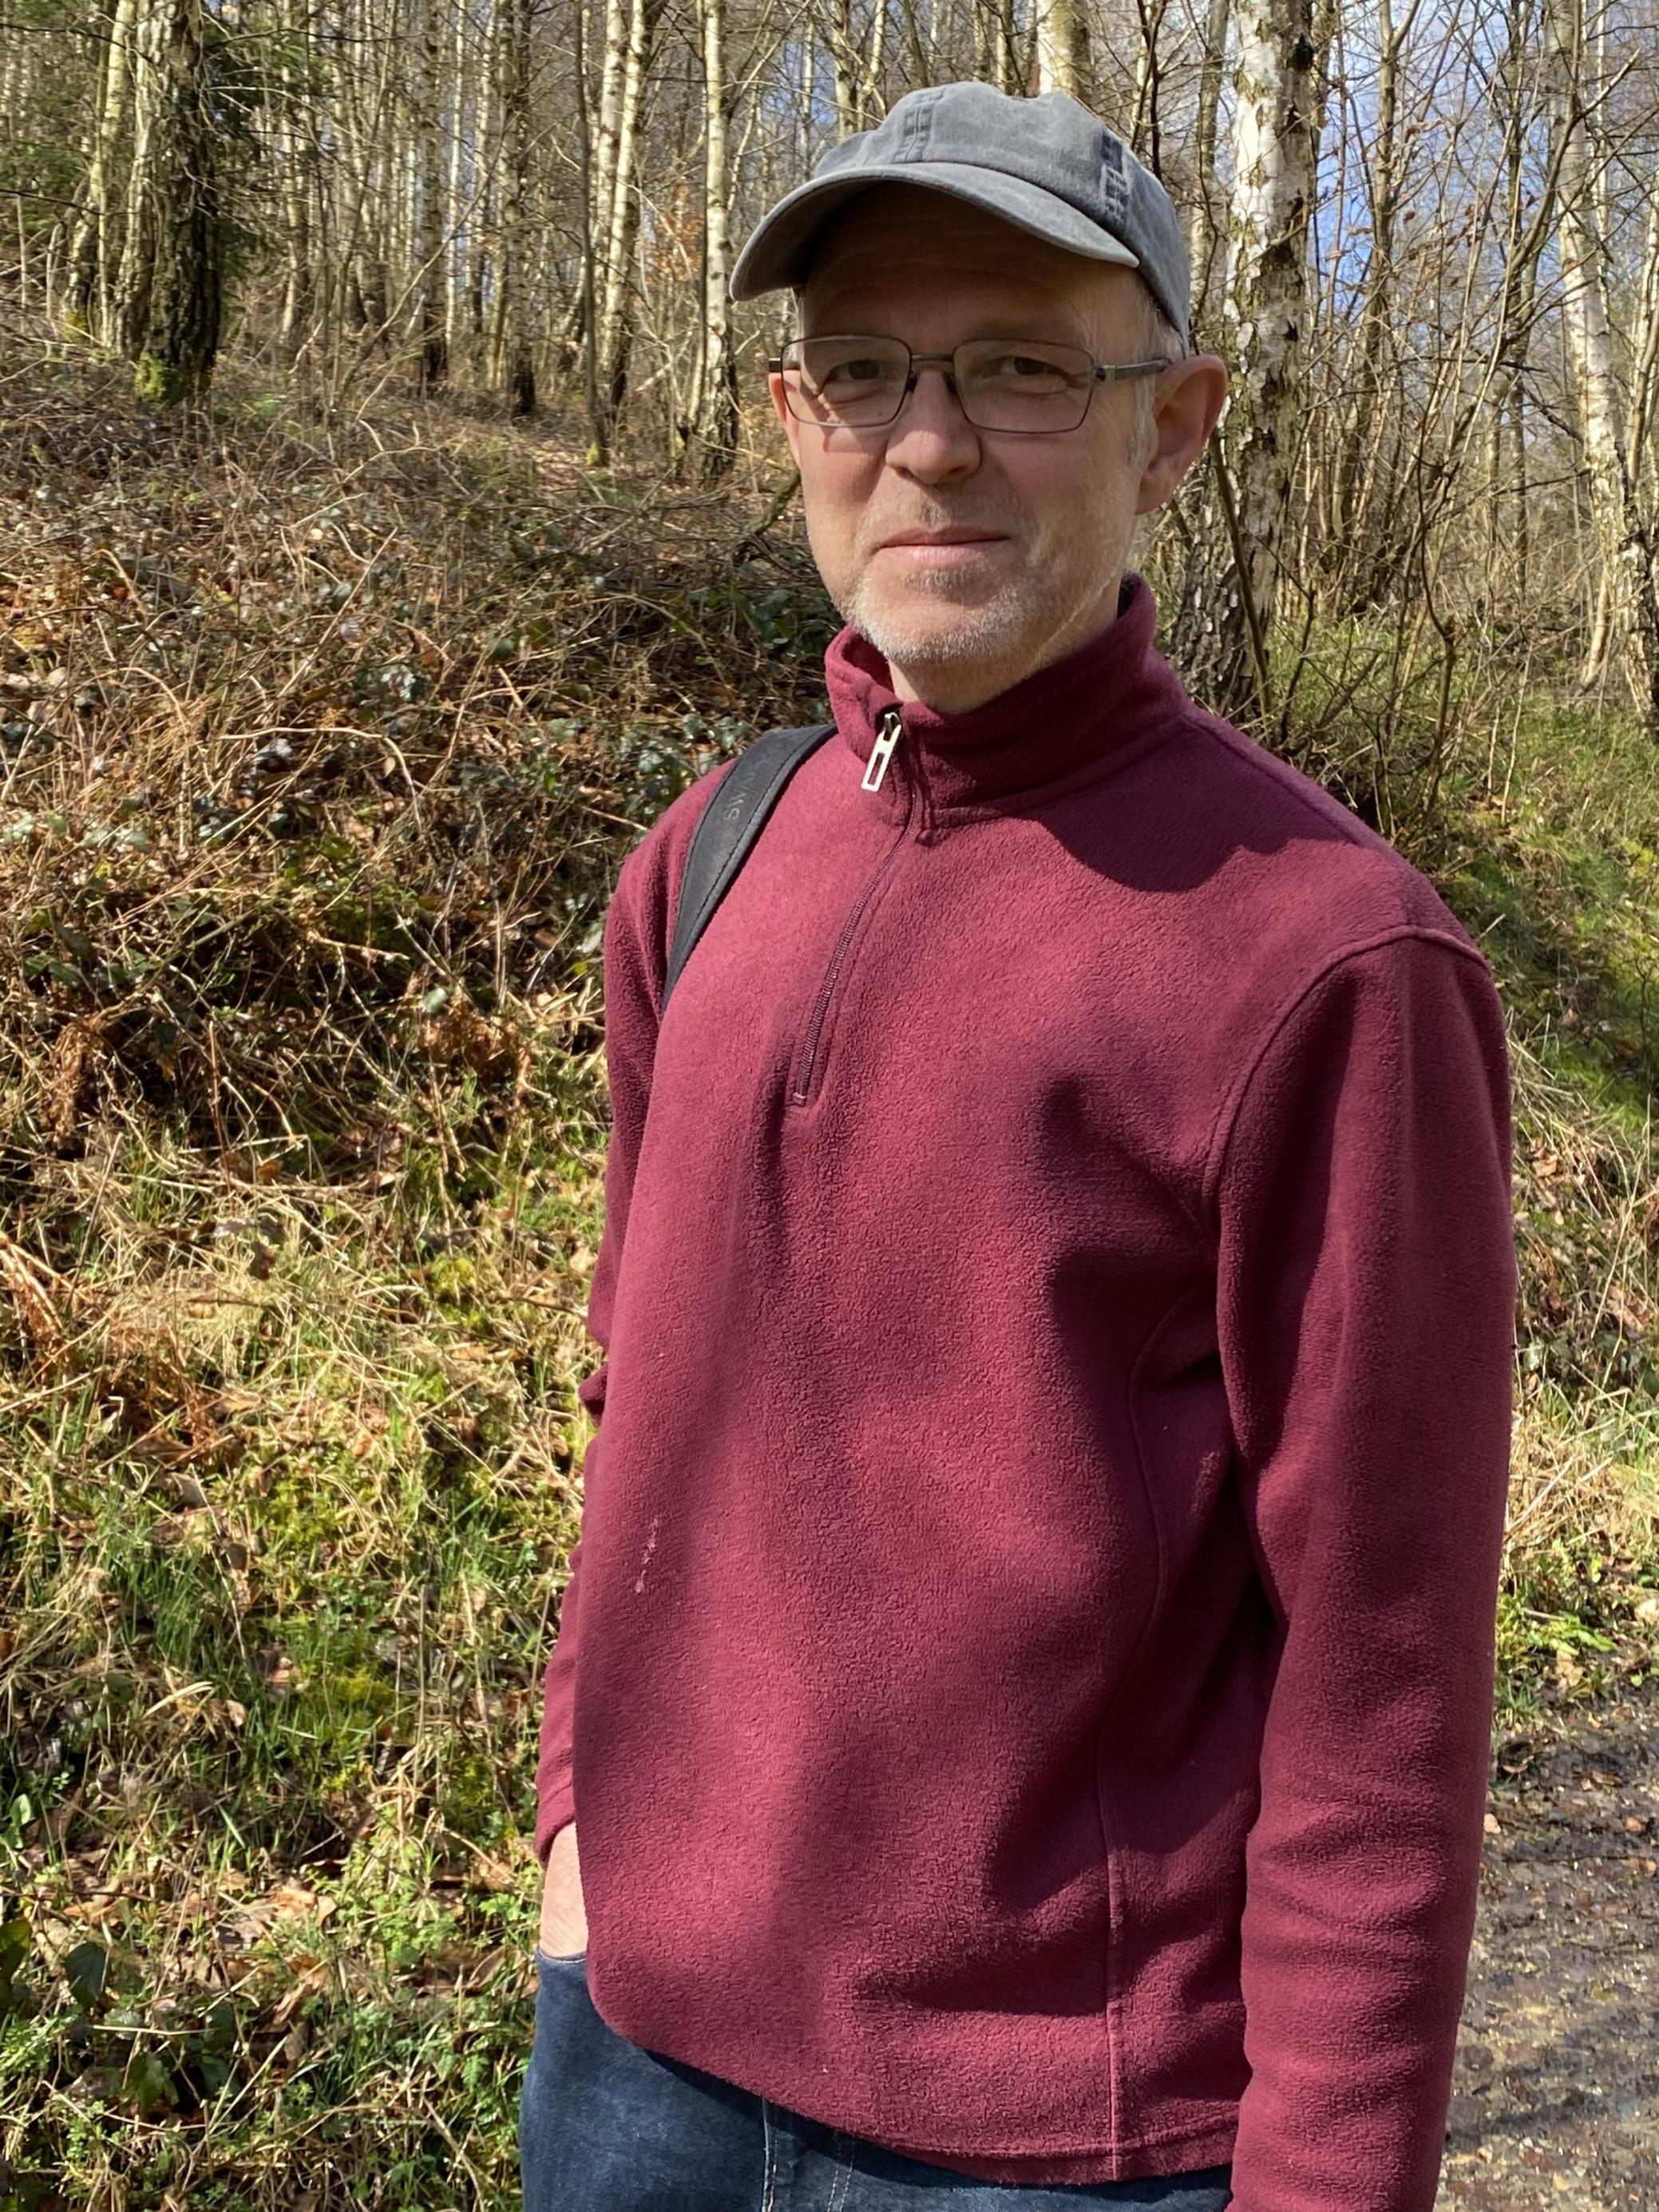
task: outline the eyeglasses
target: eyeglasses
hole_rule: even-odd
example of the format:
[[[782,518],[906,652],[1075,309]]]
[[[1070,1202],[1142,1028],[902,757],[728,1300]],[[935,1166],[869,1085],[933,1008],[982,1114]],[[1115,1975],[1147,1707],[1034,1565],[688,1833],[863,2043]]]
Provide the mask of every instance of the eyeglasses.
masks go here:
[[[896,421],[923,367],[939,366],[968,422],[981,429],[1011,434],[1042,434],[1072,431],[1082,424],[1097,385],[1158,374],[1170,364],[1161,359],[1102,365],[1084,349],[1061,343],[992,338],[967,341],[947,354],[916,354],[902,340],[869,336],[825,336],[793,340],[767,366],[781,378],[787,405],[796,419],[829,428],[874,428]]]

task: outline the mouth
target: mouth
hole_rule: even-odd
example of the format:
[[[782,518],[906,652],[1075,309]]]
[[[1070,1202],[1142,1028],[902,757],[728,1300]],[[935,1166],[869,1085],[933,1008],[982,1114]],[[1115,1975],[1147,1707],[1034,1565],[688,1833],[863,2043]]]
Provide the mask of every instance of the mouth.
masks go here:
[[[1002,534],[965,527],[954,527],[934,531],[918,530],[896,532],[882,541],[878,550],[937,551],[982,546],[1006,542]]]

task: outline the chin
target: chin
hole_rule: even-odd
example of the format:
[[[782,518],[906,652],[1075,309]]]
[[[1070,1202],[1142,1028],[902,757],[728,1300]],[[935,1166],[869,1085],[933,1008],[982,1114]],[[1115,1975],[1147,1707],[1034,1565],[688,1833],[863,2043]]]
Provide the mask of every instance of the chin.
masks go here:
[[[921,605],[885,605],[855,592],[844,609],[847,618],[890,664],[910,669],[999,661],[1017,656],[1033,632],[1032,610],[1002,599],[979,605],[944,605],[935,599]]]

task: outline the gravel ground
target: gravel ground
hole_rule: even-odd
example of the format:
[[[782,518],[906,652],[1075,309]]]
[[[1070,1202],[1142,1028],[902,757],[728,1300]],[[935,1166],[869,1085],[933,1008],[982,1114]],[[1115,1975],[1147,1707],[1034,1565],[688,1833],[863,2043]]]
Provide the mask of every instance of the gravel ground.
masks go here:
[[[1467,2212],[1659,2212],[1659,1692],[1652,1685],[1567,1729],[1549,1727],[1504,1747],[1492,1801],[1481,1899],[1451,2112],[1440,2207]]]

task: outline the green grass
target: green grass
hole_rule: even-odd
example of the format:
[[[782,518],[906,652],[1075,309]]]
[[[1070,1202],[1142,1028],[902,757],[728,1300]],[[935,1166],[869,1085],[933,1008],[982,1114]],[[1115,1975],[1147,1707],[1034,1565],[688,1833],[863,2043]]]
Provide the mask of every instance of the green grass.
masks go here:
[[[1454,908],[1492,958],[1509,1017],[1516,1110],[1516,1210],[1522,1273],[1517,1432],[1510,1546],[1500,1625],[1500,1696],[1506,1718],[1519,1723],[1550,1698],[1592,1696],[1646,1677],[1659,1659],[1659,1134],[1653,1103],[1659,1079],[1659,749],[1627,713],[1565,702],[1541,688],[1512,714],[1486,781],[1463,770],[1425,857]]]
[[[283,2204],[349,2180],[354,2202],[385,2207],[502,2203],[510,2193],[512,2102],[525,2049],[535,1882],[529,1851],[538,1675],[574,1514],[583,1270],[596,1216],[595,1120],[567,1091],[559,1191],[549,1205],[533,1159],[511,1151],[492,1187],[451,1214],[447,1249],[423,1202],[411,1224],[398,1194],[366,1213],[265,1194],[260,1245],[226,1237],[176,1303],[151,1278],[146,1339],[123,1310],[59,1380],[9,1409],[1,1496],[9,1719],[0,1758],[0,1878],[23,1905],[0,2011],[0,2109],[11,2164],[127,2206]],[[143,1176],[145,1243],[177,1243],[228,1196],[175,1159]],[[133,1443],[108,1386],[117,1339],[130,1376],[147,1354],[145,1428]],[[140,1267],[127,1228],[118,1253],[90,1240],[88,1280]]]

